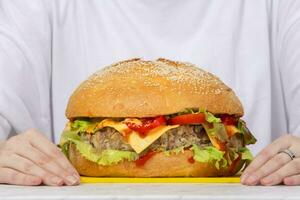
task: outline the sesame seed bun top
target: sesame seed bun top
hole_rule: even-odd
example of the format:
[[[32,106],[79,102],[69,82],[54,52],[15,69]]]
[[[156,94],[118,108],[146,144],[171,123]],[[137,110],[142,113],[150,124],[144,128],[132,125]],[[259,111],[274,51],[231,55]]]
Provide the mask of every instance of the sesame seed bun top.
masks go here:
[[[243,114],[243,108],[238,98],[233,91],[218,78],[212,74],[201,69],[192,64],[183,62],[178,62],[160,58],[154,61],[147,61],[140,59],[133,59],[119,62],[103,69],[97,72],[90,77],[79,86],[70,97],[66,111],[66,116],[70,119],[80,117],[148,117],[171,114],[179,112],[187,108],[197,108],[205,109],[214,114],[226,114],[235,115],[241,117]]]

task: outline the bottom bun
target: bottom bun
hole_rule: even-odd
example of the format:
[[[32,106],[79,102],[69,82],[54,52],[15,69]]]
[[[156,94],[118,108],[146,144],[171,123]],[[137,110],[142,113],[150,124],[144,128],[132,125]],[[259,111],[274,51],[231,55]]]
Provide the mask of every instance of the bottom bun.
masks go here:
[[[135,161],[124,161],[114,165],[108,166],[104,166],[88,160],[81,155],[76,148],[75,144],[71,144],[69,150],[69,158],[71,162],[77,170],[80,175],[98,177],[207,177],[228,176],[232,176],[238,172],[244,165],[244,161],[239,161],[234,169],[225,169],[221,168],[220,170],[216,169],[213,163],[204,163],[194,162],[192,163],[188,160],[193,156],[193,152],[189,150],[186,150],[182,153],[176,155],[172,155],[168,156],[161,152],[156,154],[150,159],[142,166],[136,166]]]

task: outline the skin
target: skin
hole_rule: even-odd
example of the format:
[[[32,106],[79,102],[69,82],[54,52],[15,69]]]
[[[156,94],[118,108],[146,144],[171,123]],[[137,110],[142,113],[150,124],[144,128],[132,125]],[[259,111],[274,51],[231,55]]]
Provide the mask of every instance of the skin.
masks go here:
[[[259,185],[259,184],[268,186],[271,185],[283,184],[288,185],[300,185],[300,138],[293,136],[288,134],[281,137],[276,140],[263,149],[255,158],[251,164],[247,168],[244,172],[241,177],[241,183],[247,185]],[[278,153],[279,151],[289,149],[295,154],[296,158],[295,157],[293,161],[286,153]]]
[[[38,185],[43,184],[52,186],[71,185],[75,185],[79,184],[79,175],[75,169],[57,147],[38,131],[34,129],[30,129],[30,130],[1,142],[0,147],[0,183],[19,185]]]

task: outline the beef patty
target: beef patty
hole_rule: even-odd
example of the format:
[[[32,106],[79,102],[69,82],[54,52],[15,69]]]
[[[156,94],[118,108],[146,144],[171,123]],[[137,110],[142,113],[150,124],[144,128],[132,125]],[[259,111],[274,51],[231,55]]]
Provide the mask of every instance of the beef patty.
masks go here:
[[[189,146],[195,144],[202,145],[206,145],[210,143],[210,141],[203,128],[201,125],[186,125],[184,126],[180,126],[176,128],[170,130],[165,133],[158,139],[154,143],[150,145],[148,149],[157,150],[170,150],[179,147],[185,146]],[[81,136],[83,140],[88,140],[93,147],[98,151],[101,151],[107,149],[123,150],[130,151],[134,151],[131,147],[126,141],[122,135],[115,129],[110,127],[106,127],[99,130],[93,134],[82,134]]]
[[[165,133],[147,148],[153,150],[158,151],[162,151],[171,150],[180,147],[187,147],[195,144],[201,147],[208,146],[212,145],[202,125],[184,125],[170,130]],[[95,148],[97,152],[107,149],[121,150],[128,151],[134,151],[130,145],[126,141],[122,135],[115,129],[110,127],[106,127],[99,130],[93,134],[82,134],[81,136],[83,140],[88,140],[91,145]],[[242,142],[239,138],[232,136],[228,141],[227,146],[238,148],[243,146]]]

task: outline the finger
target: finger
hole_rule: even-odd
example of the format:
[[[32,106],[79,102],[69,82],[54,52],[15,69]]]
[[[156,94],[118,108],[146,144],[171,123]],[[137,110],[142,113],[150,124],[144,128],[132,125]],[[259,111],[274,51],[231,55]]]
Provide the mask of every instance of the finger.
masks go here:
[[[64,180],[48,172],[35,164],[29,160],[26,159],[16,154],[11,154],[13,155],[7,156],[2,158],[0,163],[1,167],[10,168],[21,172],[27,174],[39,177],[42,179],[44,184],[49,185],[62,185]]]
[[[291,144],[292,140],[292,136],[288,135],[286,135],[277,139],[272,143],[270,144],[259,153],[251,163],[245,170],[241,178],[242,183],[249,175],[251,173],[257,170],[258,169],[269,160],[273,157],[281,150],[283,150],[289,148]]]
[[[261,180],[261,183],[264,185],[274,185],[278,184],[282,182],[284,178],[295,175],[300,173],[300,158],[293,160],[275,172],[266,177]]]
[[[31,131],[26,134],[28,138],[31,145],[35,147],[39,150],[52,158],[60,165],[70,173],[72,173],[78,179],[79,179],[79,175],[78,173],[68,160],[56,146],[52,143],[45,137],[37,131],[35,130],[29,130]]]
[[[287,155],[283,153],[279,153],[281,154],[277,154],[257,170],[251,173],[242,183],[248,185],[254,185],[258,184],[260,179],[269,175],[279,169],[290,161],[290,157]]]
[[[39,177],[26,174],[23,173],[13,169],[7,168],[0,168],[0,183],[10,184],[17,185],[29,185],[27,186],[39,185],[42,183],[42,179]]]
[[[41,152],[40,152],[29,144],[28,145],[24,145],[16,149],[16,153],[21,156],[30,160],[36,164],[40,167],[63,179],[65,183],[69,185],[74,185],[79,183],[77,182],[79,182],[77,178],[73,177],[73,175],[67,171],[55,162],[53,158],[51,158],[43,153]]]
[[[296,175],[295,175],[288,177],[284,178],[283,181],[284,184],[287,185],[291,186],[300,185],[300,175],[298,174]]]

